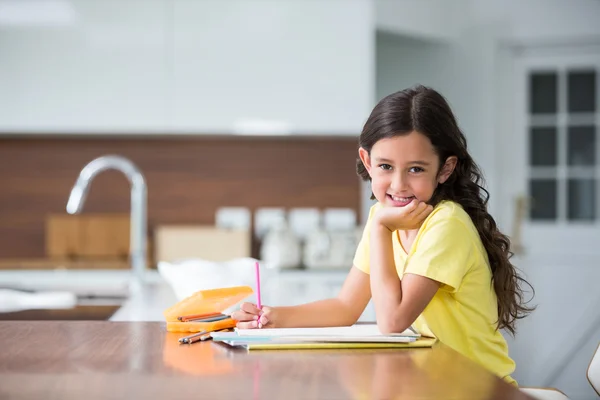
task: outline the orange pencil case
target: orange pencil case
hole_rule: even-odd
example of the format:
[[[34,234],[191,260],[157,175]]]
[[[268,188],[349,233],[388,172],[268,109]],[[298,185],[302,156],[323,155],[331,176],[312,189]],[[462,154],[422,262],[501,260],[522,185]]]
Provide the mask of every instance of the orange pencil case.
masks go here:
[[[211,322],[202,322],[192,321],[184,322],[179,320],[180,317],[195,315],[206,315],[219,313],[236,304],[253,293],[253,289],[249,285],[205,290],[199,291],[177,303],[163,312],[167,325],[167,331],[174,332],[196,332],[207,331],[207,332],[235,327],[236,322],[230,318]]]

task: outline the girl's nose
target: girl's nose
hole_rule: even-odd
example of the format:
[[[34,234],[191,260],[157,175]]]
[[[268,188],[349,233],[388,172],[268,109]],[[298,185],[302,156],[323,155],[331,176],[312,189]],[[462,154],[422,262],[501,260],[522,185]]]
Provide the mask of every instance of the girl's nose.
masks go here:
[[[405,190],[407,185],[407,181],[406,176],[403,175],[405,174],[397,173],[392,179],[391,184],[391,188],[395,191],[399,192]]]

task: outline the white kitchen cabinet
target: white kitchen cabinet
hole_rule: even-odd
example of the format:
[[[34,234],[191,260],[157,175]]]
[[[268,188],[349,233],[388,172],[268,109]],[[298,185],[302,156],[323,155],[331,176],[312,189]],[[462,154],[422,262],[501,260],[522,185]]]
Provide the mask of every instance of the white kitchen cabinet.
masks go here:
[[[24,28],[19,25],[4,27],[0,36],[0,52],[1,56],[0,83],[0,130],[9,132],[64,133],[72,132],[79,133],[106,131],[165,131],[168,113],[166,48],[164,6],[163,1],[146,1],[142,7],[140,3],[117,0],[89,1],[74,0],[68,2],[74,13],[73,21],[58,28],[41,24]]]
[[[372,106],[374,34],[374,20],[371,3],[363,0],[349,2],[342,0],[319,2],[306,1],[250,2],[244,0],[204,1],[176,1],[172,3],[172,23],[169,41],[170,91],[172,98],[172,125],[176,131],[196,131],[200,128],[214,133],[255,130],[260,134],[269,133],[272,129],[277,133],[308,133],[319,132],[351,134],[358,132]]]
[[[142,2],[135,0],[72,0],[65,2],[72,16],[59,27],[41,24],[24,27],[19,24],[4,26],[0,38],[0,131],[45,133],[168,134],[231,134],[239,129],[256,134],[333,134],[354,135],[359,131],[373,104],[375,14],[370,0],[315,2],[311,1],[181,0],[146,0]]]

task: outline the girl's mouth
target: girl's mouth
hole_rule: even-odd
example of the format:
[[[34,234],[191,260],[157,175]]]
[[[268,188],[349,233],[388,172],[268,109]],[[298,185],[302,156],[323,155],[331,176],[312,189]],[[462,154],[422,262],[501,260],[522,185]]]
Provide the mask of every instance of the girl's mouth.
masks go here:
[[[390,201],[392,206],[397,207],[403,207],[407,205],[413,200],[416,198],[414,196],[406,197],[399,197],[393,196],[389,194],[386,194],[386,196],[389,200]]]

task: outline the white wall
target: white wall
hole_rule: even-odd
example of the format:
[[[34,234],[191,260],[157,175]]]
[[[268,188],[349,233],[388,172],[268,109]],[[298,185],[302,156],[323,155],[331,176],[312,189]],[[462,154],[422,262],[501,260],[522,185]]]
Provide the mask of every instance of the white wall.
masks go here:
[[[593,41],[597,40],[600,33],[600,25],[598,21],[600,14],[600,3],[596,0],[529,0],[525,1],[513,0],[496,1],[492,0],[470,0],[469,8],[473,19],[485,26],[495,25],[498,30],[498,37],[503,41],[514,43],[530,44],[535,43],[561,43]]]
[[[377,28],[380,31],[419,38],[440,41],[446,41],[454,38],[459,35],[464,25],[470,18],[469,0],[375,0],[375,12]]]
[[[0,24],[0,112],[0,131],[119,131],[201,133],[231,132],[238,123],[245,120],[268,120],[280,123],[279,129],[302,133],[357,134],[372,106],[373,92],[374,15],[371,2],[367,0],[329,0],[325,2],[302,1],[188,0],[73,0],[65,3],[72,6],[74,20],[59,27],[21,26]]]
[[[385,32],[438,41],[454,41],[461,37],[465,30],[477,24],[485,29],[494,25],[498,38],[513,43],[539,41],[537,42],[580,40],[592,40],[598,36],[598,17],[600,13],[600,3],[596,0],[499,0],[374,0],[377,29]]]
[[[514,375],[521,385],[543,387],[555,387],[566,393],[572,400],[597,398],[587,380],[586,371],[594,351],[600,341],[600,315],[597,308],[600,303],[600,294],[597,289],[599,276],[599,260],[591,260],[573,254],[568,264],[551,258],[535,262],[524,257],[513,259],[514,263],[525,270],[528,281],[532,283],[536,291],[533,301],[538,307],[531,315],[519,322],[517,335],[513,338],[505,334],[508,341],[511,354],[517,365],[517,370]]]

